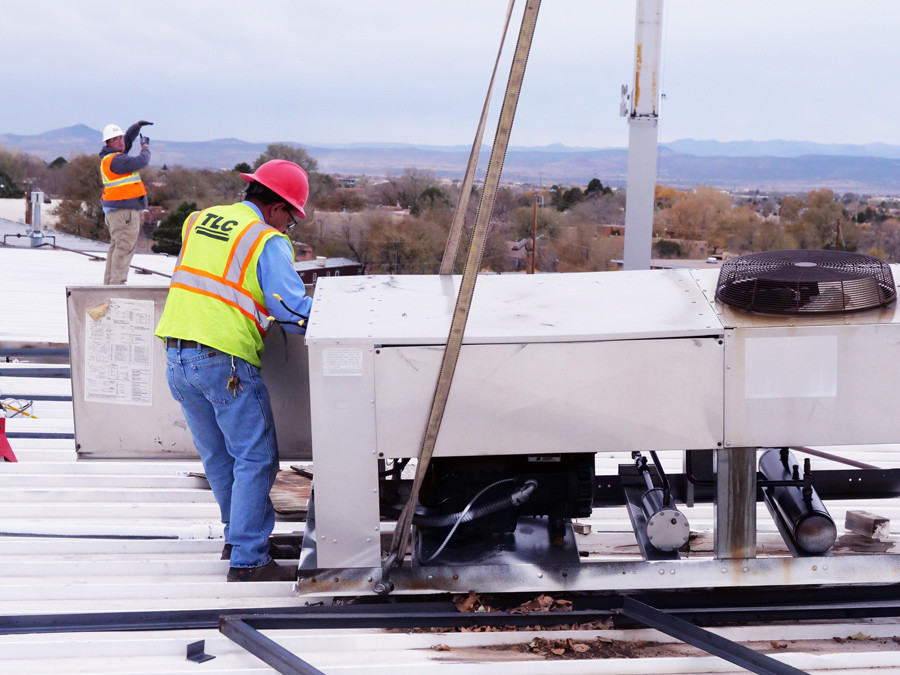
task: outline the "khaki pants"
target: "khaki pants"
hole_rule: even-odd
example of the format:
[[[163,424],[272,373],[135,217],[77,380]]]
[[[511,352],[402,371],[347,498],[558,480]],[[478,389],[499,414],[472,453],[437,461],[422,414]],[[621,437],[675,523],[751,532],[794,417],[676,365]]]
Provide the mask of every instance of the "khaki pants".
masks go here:
[[[140,210],[124,209],[117,209],[106,214],[105,221],[110,234],[111,240],[107,255],[107,259],[103,284],[108,285],[115,285],[126,284],[130,263],[134,254],[140,228],[141,214]]]

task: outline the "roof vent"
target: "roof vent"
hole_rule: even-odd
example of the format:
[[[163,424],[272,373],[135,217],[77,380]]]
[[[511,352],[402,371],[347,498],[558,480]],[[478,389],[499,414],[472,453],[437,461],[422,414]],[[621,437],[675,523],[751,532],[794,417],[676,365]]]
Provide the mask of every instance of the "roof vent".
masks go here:
[[[738,309],[756,313],[780,315],[832,314],[863,311],[887,305],[896,299],[896,289],[889,264],[877,258],[855,253],[819,250],[787,250],[750,254],[728,260],[721,268],[716,290],[716,300]]]

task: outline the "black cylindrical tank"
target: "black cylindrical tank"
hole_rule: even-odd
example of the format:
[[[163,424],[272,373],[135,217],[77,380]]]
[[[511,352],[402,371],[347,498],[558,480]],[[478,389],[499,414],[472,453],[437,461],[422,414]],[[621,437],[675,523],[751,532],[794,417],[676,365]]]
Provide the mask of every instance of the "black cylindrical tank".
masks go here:
[[[805,498],[802,486],[779,486],[764,488],[770,491],[774,503],[786,526],[790,529],[795,543],[801,551],[811,554],[819,554],[827,552],[835,542],[837,535],[836,525],[813,488]],[[794,467],[799,465],[793,454],[785,449],[772,448],[765,451],[759,459],[759,470],[767,480],[778,481],[792,480]]]

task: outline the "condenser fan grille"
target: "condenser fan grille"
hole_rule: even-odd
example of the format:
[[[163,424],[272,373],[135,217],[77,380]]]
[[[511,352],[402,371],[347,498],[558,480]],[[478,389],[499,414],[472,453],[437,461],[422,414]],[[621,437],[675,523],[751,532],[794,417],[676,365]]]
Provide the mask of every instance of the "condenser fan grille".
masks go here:
[[[896,289],[889,265],[880,259],[855,253],[815,250],[789,250],[751,254],[728,260],[721,268],[716,291],[716,298],[727,305],[749,312],[790,315],[847,313],[871,309],[889,304],[896,299]]]

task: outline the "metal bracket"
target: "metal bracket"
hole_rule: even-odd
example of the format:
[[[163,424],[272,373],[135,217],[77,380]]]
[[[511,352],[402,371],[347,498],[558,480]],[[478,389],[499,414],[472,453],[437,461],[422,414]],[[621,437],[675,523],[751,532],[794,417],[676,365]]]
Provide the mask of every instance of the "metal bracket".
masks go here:
[[[187,660],[197,663],[202,663],[216,658],[216,656],[205,653],[205,640],[201,640],[187,645],[187,649],[186,656]]]

